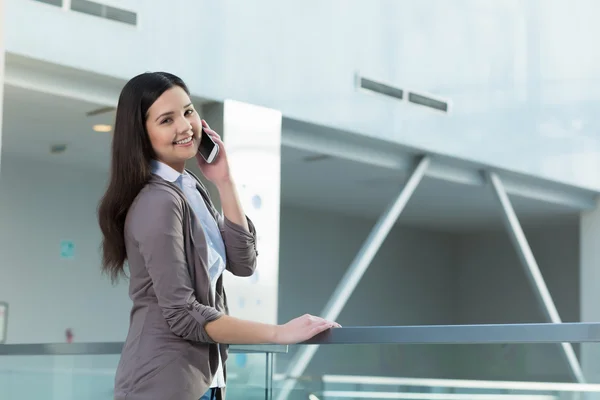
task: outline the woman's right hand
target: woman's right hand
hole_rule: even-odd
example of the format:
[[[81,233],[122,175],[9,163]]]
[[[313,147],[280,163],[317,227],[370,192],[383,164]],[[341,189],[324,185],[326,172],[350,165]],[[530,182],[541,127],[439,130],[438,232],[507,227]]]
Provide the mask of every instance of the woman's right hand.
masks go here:
[[[342,327],[338,323],[326,320],[322,318],[306,314],[287,322],[288,323],[276,326],[275,339],[275,343],[287,345],[299,343],[310,339],[316,335],[331,328],[338,328]]]

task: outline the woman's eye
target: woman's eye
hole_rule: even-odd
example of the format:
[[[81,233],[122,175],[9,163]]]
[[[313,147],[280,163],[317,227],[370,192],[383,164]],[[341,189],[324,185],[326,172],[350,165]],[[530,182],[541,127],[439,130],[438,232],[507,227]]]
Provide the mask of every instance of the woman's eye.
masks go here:
[[[171,118],[168,118],[164,120],[160,123],[163,124],[171,122]]]
[[[188,111],[187,109],[185,114],[186,116],[188,115],[192,115],[194,112],[194,110],[190,109]]]

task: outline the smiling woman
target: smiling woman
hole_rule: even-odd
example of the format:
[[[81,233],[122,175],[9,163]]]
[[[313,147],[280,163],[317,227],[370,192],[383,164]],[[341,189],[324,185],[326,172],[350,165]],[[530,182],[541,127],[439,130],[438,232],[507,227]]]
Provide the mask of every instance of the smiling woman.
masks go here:
[[[158,159],[172,168],[182,173],[187,160],[193,158],[196,154],[202,132],[202,122],[189,98],[189,94],[180,86],[174,86],[163,93],[149,109],[147,113],[146,126],[151,143]]]
[[[133,303],[130,326],[116,374],[115,398],[132,400],[153,398],[202,399],[224,398],[226,384],[225,363],[228,353],[226,344],[295,343],[304,341],[339,324],[308,315],[301,316],[283,325],[262,324],[230,317],[222,279],[224,269],[238,276],[251,276],[256,268],[256,230],[241,206],[224,145],[220,138],[198,114],[191,103],[189,91],[181,79],[171,74],[161,72],[140,74],[125,85],[119,99],[113,137],[110,182],[97,212],[103,236],[103,270],[115,280],[124,274],[124,262],[128,263],[130,275],[129,293]],[[202,174],[218,188],[223,214],[217,211],[200,180],[185,168],[185,162],[195,157]],[[221,149],[209,164],[197,151],[202,135],[207,135]]]

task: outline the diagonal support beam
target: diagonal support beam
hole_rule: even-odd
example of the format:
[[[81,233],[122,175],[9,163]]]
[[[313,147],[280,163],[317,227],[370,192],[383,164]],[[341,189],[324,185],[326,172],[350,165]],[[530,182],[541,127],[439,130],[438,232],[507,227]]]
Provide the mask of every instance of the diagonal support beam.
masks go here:
[[[542,308],[549,322],[556,323],[562,323],[561,319],[527,240],[502,182],[500,178],[493,172],[486,172],[488,178],[494,190],[494,192],[503,210],[503,220],[512,242],[524,267]],[[572,374],[575,380],[580,383],[585,383],[585,379],[582,370],[571,343],[561,343],[562,350]]]
[[[397,198],[392,202],[381,216],[365,241],[331,296],[321,314],[322,318],[329,320],[336,320],[340,313],[363,276],[370,264],[422,179],[430,163],[430,158],[424,155],[420,160],[407,182],[403,187]],[[303,373],[318,349],[318,345],[312,346],[302,346],[293,357],[285,375],[293,377],[299,376]],[[279,400],[286,400],[296,383],[295,379],[287,379],[284,384],[277,398]]]

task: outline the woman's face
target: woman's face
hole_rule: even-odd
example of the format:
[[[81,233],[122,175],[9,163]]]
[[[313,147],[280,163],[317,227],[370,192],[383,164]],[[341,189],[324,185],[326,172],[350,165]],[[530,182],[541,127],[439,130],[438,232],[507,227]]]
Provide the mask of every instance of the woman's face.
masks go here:
[[[158,159],[179,172],[183,172],[186,161],[196,155],[202,132],[201,119],[195,110],[187,93],[178,85],[164,92],[148,110],[146,121],[146,127],[151,144]]]

